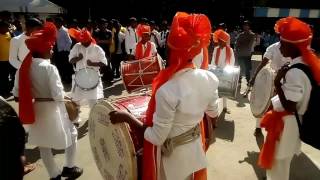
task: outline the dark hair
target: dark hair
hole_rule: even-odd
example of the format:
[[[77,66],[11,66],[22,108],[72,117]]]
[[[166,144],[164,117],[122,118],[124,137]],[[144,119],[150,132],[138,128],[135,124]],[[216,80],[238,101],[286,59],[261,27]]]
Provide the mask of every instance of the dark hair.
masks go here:
[[[3,28],[8,28],[10,25],[8,22],[0,20],[0,27]]]
[[[42,27],[43,25],[43,24],[39,19],[35,18],[28,18],[25,22],[25,24],[27,28]]]
[[[58,23],[62,24],[63,22],[63,18],[61,17],[55,17],[54,21],[57,23]]]
[[[249,20],[245,20],[243,23],[243,25],[245,25],[250,26],[251,24]]]
[[[131,22],[137,22],[137,19],[134,17],[132,17],[128,20]]]

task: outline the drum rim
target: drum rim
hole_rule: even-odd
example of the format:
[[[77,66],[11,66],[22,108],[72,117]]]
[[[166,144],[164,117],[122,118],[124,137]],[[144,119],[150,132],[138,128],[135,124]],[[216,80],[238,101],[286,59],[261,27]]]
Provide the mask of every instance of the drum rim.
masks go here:
[[[250,109],[254,117],[259,118],[260,118],[267,112],[269,108],[271,103],[271,99],[274,93],[274,90],[275,88],[273,84],[274,74],[271,69],[272,68],[267,67],[262,69],[261,69],[257,76],[258,77],[260,73],[262,73],[264,71],[268,70],[268,71],[271,76],[271,86],[272,84],[271,90],[269,95],[269,99],[267,103],[266,102],[266,107],[264,108],[263,109],[260,113],[254,112],[253,111],[254,107],[253,106],[253,101],[251,97],[250,100]],[[254,93],[255,91],[255,84],[257,83],[254,83],[251,93]]]
[[[133,141],[129,132],[129,128],[127,124],[123,123],[120,123],[118,127],[118,128],[122,133],[125,137],[125,142],[129,151],[131,153],[129,157],[130,157],[132,166],[132,174],[131,174],[134,179],[135,180],[137,180],[138,176],[138,167],[137,160],[136,155],[135,157],[136,152]],[[111,102],[106,99],[105,100],[98,102],[100,103],[95,104],[93,108],[91,109],[89,117],[89,123],[92,123],[92,114],[94,113],[93,110],[94,110],[96,106],[102,106],[105,108],[110,109],[110,111],[115,110],[116,110],[115,106],[112,104],[115,102]],[[89,140],[92,153],[93,153],[93,149],[92,151],[93,145],[93,140],[91,140],[92,135],[89,135]],[[102,169],[101,169],[98,167],[100,173],[103,177]],[[91,133],[90,128],[88,132]],[[95,158],[95,162],[96,164],[96,160]],[[130,143],[128,142],[129,140],[130,142]]]
[[[98,84],[99,86],[100,80],[99,74],[94,68],[88,67],[87,68],[83,68],[78,70],[78,71],[75,72],[74,78],[74,82],[76,86],[85,91],[89,91],[94,89],[97,88]],[[96,71],[94,72],[97,72],[98,76],[99,77],[97,82],[93,87],[89,88],[85,88],[81,87],[77,81],[76,76],[77,78],[77,74],[81,71],[85,69],[90,70]]]
[[[120,66],[121,75],[121,79],[123,83],[122,83],[125,89],[128,93],[132,93],[135,92],[140,91],[145,88],[147,88],[147,89],[151,87],[153,85],[151,84],[147,85],[136,88],[132,90],[128,90],[128,89],[125,83],[123,74],[124,74],[122,66],[126,63],[131,63],[129,64],[135,63],[142,60],[155,61],[157,61],[159,65],[159,70],[160,68],[159,73],[163,68],[163,67],[158,57],[157,56],[153,57],[153,58],[157,59],[155,60],[143,59],[137,60],[121,61]]]

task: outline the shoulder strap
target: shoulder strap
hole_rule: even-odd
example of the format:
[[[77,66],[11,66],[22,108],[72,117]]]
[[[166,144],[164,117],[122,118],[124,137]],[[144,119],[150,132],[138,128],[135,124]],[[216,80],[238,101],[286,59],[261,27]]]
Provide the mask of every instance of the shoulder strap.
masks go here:
[[[301,63],[296,63],[298,64],[295,64],[291,66],[290,65],[290,69],[296,68],[302,70],[307,76],[310,81],[312,86],[318,85],[317,84],[314,78],[313,79],[313,75],[310,68],[306,65]]]

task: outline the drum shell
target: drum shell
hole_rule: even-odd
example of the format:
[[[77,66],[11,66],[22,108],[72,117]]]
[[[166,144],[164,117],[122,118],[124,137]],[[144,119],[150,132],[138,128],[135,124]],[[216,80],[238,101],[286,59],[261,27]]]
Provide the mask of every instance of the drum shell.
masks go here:
[[[113,100],[105,100],[100,102],[94,106],[90,114],[89,123],[89,137],[92,150],[97,165],[100,172],[105,179],[110,179],[111,175],[115,179],[121,179],[119,174],[126,174],[126,179],[131,179],[136,180],[141,172],[142,168],[141,155],[136,155],[143,146],[143,132],[141,132],[137,129],[125,123],[115,124],[111,124],[109,117],[109,112],[116,110],[126,111],[132,114],[141,121],[144,121],[145,117],[145,112],[147,108],[150,96],[146,94],[141,94],[121,98]],[[118,139],[113,135],[118,133]],[[117,170],[115,166],[120,166]],[[122,149],[118,150],[120,146]],[[122,152],[122,154],[118,152]]]
[[[226,68],[221,68],[214,66],[209,66],[209,71],[215,74],[219,80],[218,92],[220,97],[236,98],[238,87],[239,80],[240,74],[240,68],[236,66],[232,67],[233,66],[230,66]]]
[[[155,78],[162,68],[162,62],[157,58],[156,57],[149,59],[145,59],[130,61],[121,62],[121,74],[123,82],[125,88],[129,93],[140,90],[144,88],[150,87],[154,78]]]

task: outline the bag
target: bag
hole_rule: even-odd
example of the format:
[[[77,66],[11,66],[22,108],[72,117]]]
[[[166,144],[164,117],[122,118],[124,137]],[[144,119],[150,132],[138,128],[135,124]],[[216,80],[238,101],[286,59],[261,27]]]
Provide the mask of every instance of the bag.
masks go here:
[[[309,67],[303,64],[299,63],[300,64],[295,64],[290,67],[290,69],[295,68],[302,70],[308,77],[311,83],[312,87],[310,98],[308,105],[308,107],[305,113],[302,118],[302,123],[299,119],[298,113],[296,111],[295,113],[299,129],[300,135],[300,139],[305,143],[312,146],[313,147],[320,150],[320,116],[318,115],[319,111],[320,103],[320,87],[315,80]]]
[[[79,105],[78,105],[74,102],[70,100],[66,100],[65,102],[65,106],[70,120],[72,122],[77,119],[78,115],[79,117],[80,110]]]

